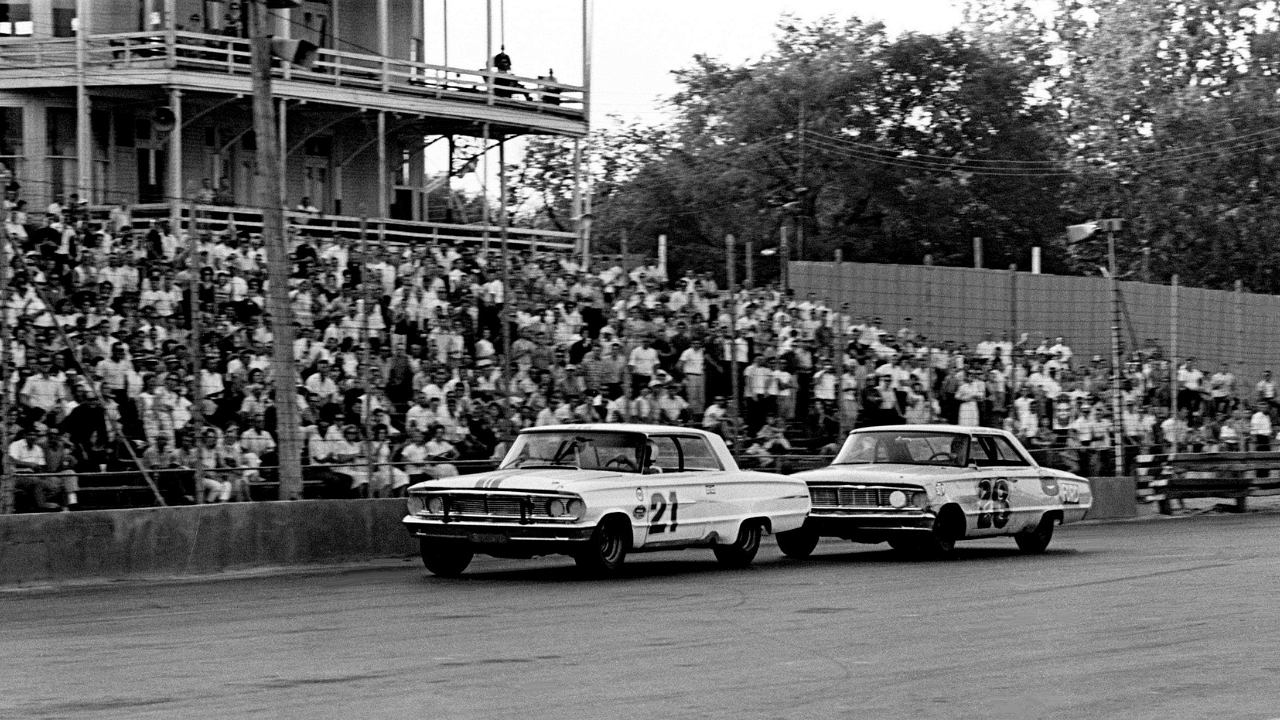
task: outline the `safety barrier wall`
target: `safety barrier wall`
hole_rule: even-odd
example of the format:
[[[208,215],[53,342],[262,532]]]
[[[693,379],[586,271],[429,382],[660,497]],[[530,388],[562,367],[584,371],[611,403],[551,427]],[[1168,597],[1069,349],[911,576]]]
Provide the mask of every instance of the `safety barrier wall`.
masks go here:
[[[404,499],[374,499],[368,500],[235,503],[195,506],[0,516],[0,586],[208,574],[239,569],[333,563],[402,556],[415,552],[417,548],[400,524],[405,512]]]
[[[1111,284],[1106,278],[1059,276],[970,268],[806,261],[789,263],[790,283],[799,300],[811,293],[836,311],[846,301],[856,322],[863,316],[882,317],[885,331],[895,332],[909,316],[912,328],[937,343],[947,340],[967,343],[970,350],[990,332],[1028,333],[1033,348],[1046,337],[1063,336],[1079,360],[1098,354],[1110,361],[1113,312]],[[1122,343],[1131,351],[1153,337],[1167,355],[1171,350],[1171,331],[1176,321],[1178,358],[1196,357],[1200,368],[1211,374],[1220,362],[1229,362],[1246,390],[1260,379],[1262,370],[1277,367],[1280,351],[1280,296],[1180,287],[1175,291],[1170,286],[1126,281],[1120,283]]]

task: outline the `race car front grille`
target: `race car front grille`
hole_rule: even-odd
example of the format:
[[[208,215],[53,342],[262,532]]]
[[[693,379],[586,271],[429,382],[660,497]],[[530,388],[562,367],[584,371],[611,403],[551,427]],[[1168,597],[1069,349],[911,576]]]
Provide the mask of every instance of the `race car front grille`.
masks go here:
[[[888,496],[891,490],[878,488],[858,488],[847,486],[833,486],[831,487],[811,487],[810,492],[812,505],[816,507],[889,507]]]
[[[552,519],[547,510],[547,503],[551,496],[499,493],[444,493],[446,512],[451,519],[484,519],[492,521],[499,521],[509,519],[545,519],[564,520],[563,516]]]

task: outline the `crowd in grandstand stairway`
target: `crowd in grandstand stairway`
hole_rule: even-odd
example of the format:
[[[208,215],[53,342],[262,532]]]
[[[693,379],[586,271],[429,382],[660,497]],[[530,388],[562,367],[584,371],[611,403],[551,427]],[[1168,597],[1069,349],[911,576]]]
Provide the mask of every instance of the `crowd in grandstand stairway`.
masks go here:
[[[500,253],[448,245],[392,246],[349,236],[317,237],[307,225],[291,226],[291,304],[296,327],[297,384],[309,494],[327,497],[394,496],[414,481],[467,471],[466,462],[500,458],[515,430],[565,422],[641,422],[704,427],[740,443],[747,462],[768,466],[778,454],[833,452],[843,432],[866,424],[938,422],[1006,427],[1042,456],[1086,473],[1103,468],[1117,426],[1131,451],[1176,443],[1190,449],[1270,449],[1277,396],[1269,375],[1246,393],[1226,368],[1208,376],[1189,361],[1177,370],[1176,415],[1170,418],[1169,367],[1154,344],[1134,353],[1123,378],[1121,423],[1112,419],[1108,364],[1101,357],[1077,358],[1063,338],[987,337],[973,346],[922,336],[907,317],[899,329],[887,330],[882,320],[771,288],[743,290],[732,296],[705,273],[670,277],[656,264],[624,266],[621,256],[600,256],[588,272],[566,253],[511,253],[505,286]],[[168,504],[270,498],[276,460],[275,383],[271,355],[273,321],[264,292],[267,261],[261,236],[234,228],[189,239],[161,223],[135,230],[127,206],[93,216],[73,198],[32,217],[11,187],[5,199],[5,228],[9,241],[6,334],[8,466],[30,508],[63,510],[77,502],[77,474],[145,469]],[[742,403],[740,424],[732,411],[735,360]],[[193,318],[203,333],[198,344],[190,336]]]

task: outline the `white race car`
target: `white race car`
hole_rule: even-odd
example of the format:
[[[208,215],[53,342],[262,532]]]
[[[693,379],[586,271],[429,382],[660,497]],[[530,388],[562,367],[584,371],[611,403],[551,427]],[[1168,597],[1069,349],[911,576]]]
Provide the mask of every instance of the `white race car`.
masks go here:
[[[778,536],[779,548],[790,557],[808,557],[822,535],[869,543],[888,542],[893,548],[943,557],[952,555],[957,540],[1011,535],[1025,553],[1043,553],[1052,538],[1055,524],[1082,520],[1092,503],[1090,481],[1067,472],[1040,467],[1011,433],[993,429],[944,425],[899,425],[871,427],[851,432],[831,466],[791,476],[807,482],[812,500],[812,513],[801,531]]]
[[[432,574],[454,577],[464,571],[476,553],[517,559],[549,554],[570,554],[584,570],[603,575],[616,572],[629,552],[703,547],[712,549],[721,563],[736,567],[747,566],[756,555],[762,534],[800,530],[810,509],[810,494],[803,480],[785,476],[740,470],[722,438],[714,434],[689,428],[617,424],[585,424],[533,428],[520,432],[497,471],[429,481],[410,487],[405,528],[420,541],[422,561]]]

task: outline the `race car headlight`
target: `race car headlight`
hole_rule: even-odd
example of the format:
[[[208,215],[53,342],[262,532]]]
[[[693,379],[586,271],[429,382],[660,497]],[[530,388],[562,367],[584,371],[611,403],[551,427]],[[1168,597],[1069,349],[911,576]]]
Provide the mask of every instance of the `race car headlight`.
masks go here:
[[[572,517],[574,521],[581,521],[585,515],[586,511],[585,503],[580,499],[572,499],[567,503],[566,508],[567,514]]]
[[[890,493],[888,500],[890,505],[895,508],[902,508],[906,506],[908,502],[907,494],[899,490],[895,490]]]
[[[424,511],[426,506],[426,502],[424,496],[410,494],[407,498],[407,513],[410,515],[416,515]]]
[[[912,494],[912,504],[921,510],[927,510],[929,506],[929,501],[928,494],[923,492],[921,492]]]
[[[555,498],[548,501],[546,505],[547,513],[551,518],[558,518],[567,514],[567,509],[565,501],[563,499]]]
[[[444,501],[442,497],[438,496],[433,496],[426,500],[425,508],[427,513],[433,515],[442,514],[444,509]]]

